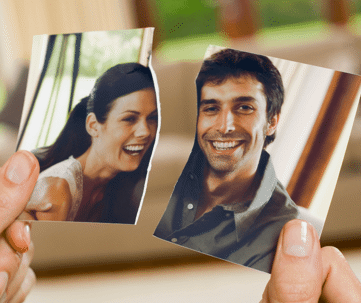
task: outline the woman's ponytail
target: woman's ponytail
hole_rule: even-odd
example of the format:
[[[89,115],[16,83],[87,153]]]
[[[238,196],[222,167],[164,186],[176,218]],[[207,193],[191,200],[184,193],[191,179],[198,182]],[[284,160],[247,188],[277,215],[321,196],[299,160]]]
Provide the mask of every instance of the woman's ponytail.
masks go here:
[[[67,159],[71,156],[78,157],[84,153],[91,146],[91,138],[86,129],[87,105],[89,97],[84,97],[74,108],[71,112],[67,122],[54,144],[35,152],[35,154],[39,160],[40,166],[40,170],[42,171],[55,164]]]

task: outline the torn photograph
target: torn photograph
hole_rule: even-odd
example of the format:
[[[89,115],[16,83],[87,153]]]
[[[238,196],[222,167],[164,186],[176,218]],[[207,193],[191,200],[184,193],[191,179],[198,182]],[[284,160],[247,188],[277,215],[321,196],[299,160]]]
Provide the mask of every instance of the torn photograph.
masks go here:
[[[131,30],[88,32],[69,34],[34,36],[28,83],[18,139],[17,149],[31,151],[40,162],[40,175],[28,204],[20,219],[34,220],[90,222],[136,224],[141,207],[147,181],[149,165],[158,133],[158,114],[157,83],[150,64],[154,28],[144,28]]]
[[[193,147],[187,162],[175,186],[167,207],[154,233],[157,237],[205,254],[270,273],[281,229],[289,220],[296,219],[307,221],[299,225],[297,233],[302,236],[288,248],[295,255],[302,256],[306,254],[305,248],[312,237],[320,237],[337,180],[359,101],[361,77],[328,69],[211,45],[207,50],[203,64],[196,79],[197,105],[196,133]],[[306,222],[314,226],[317,234],[312,232]]]

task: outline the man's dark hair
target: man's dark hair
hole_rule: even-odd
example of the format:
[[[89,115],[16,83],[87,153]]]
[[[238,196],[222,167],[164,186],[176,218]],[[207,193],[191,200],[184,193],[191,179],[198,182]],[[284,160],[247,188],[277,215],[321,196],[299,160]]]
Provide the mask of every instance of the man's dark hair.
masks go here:
[[[273,64],[270,59],[264,56],[230,49],[224,49],[214,54],[208,59],[204,61],[196,80],[198,109],[200,104],[201,90],[204,85],[210,83],[218,86],[230,78],[238,78],[241,76],[249,76],[253,77],[258,81],[263,84],[264,91],[267,102],[267,118],[269,123],[275,115],[280,113],[284,98],[284,89],[281,76],[278,70]],[[274,141],[275,137],[275,134],[266,137],[264,147]]]

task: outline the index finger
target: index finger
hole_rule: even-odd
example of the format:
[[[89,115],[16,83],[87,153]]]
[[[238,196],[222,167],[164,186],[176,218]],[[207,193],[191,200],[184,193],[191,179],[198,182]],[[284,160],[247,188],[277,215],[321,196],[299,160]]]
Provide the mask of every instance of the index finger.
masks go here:
[[[18,151],[8,160],[0,170],[0,232],[2,232],[19,216],[24,209],[31,195],[39,174],[39,164],[34,155],[27,151]]]
[[[324,247],[322,250],[323,276],[323,280],[325,281],[323,289],[323,297],[326,302],[341,302],[354,303],[361,302],[361,284],[353,272],[342,253],[337,249],[333,247]]]

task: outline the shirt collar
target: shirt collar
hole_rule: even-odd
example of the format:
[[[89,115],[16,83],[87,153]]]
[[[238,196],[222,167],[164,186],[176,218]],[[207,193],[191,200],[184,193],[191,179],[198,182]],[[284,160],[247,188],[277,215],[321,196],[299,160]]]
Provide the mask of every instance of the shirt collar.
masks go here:
[[[257,171],[261,176],[261,181],[254,198],[251,202],[247,210],[243,212],[234,212],[234,215],[237,237],[238,242],[242,237],[242,236],[249,228],[254,222],[265,206],[271,198],[275,189],[277,182],[275,171],[269,155],[265,150],[263,150],[260,161]]]
[[[247,209],[245,212],[243,207],[239,208],[235,207],[233,209],[236,231],[237,239],[238,242],[253,223],[261,212],[263,208],[271,198],[275,189],[277,182],[275,171],[269,155],[267,151],[263,150],[261,156],[259,164],[256,172],[261,176],[261,181],[259,187],[256,192],[254,199],[250,201]],[[206,161],[202,151],[198,150],[194,155],[193,161],[190,162],[189,170],[189,174],[193,176],[195,182],[198,184],[200,190],[202,185],[200,183],[203,177],[203,169]]]

